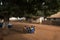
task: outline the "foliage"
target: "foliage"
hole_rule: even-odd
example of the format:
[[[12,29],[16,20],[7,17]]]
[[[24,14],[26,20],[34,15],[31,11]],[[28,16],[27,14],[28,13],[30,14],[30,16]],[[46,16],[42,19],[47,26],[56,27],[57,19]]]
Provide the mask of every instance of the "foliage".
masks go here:
[[[17,16],[15,17],[20,16],[18,17],[24,16],[31,16],[29,17],[34,16],[42,16],[40,15],[45,16],[46,16],[46,17],[51,15],[59,11],[60,5],[60,1],[58,0],[1,0],[3,4],[4,5],[0,5],[0,15],[3,15],[5,17]],[[39,12],[39,10],[43,13],[37,13],[38,10]],[[6,13],[3,13],[4,12]]]

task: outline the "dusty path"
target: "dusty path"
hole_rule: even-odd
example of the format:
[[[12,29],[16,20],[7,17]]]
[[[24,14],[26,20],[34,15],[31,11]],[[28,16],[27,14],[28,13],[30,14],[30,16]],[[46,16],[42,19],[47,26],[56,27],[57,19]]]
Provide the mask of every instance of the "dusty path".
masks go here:
[[[14,22],[11,23],[13,24],[15,28],[20,29],[20,28],[25,26],[26,25],[35,25],[36,26],[35,29],[35,33],[31,34],[19,33],[20,32],[10,31],[10,34],[4,37],[4,40],[60,40],[60,27],[56,26],[47,25],[37,24],[24,23]]]

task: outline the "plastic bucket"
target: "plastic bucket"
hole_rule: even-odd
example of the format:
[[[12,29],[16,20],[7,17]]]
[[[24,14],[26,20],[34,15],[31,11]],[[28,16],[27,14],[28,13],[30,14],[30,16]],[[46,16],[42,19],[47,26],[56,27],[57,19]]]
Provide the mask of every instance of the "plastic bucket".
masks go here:
[[[13,28],[11,27],[13,26],[8,24],[8,28]]]
[[[0,23],[0,28],[2,28],[3,24],[4,23]]]

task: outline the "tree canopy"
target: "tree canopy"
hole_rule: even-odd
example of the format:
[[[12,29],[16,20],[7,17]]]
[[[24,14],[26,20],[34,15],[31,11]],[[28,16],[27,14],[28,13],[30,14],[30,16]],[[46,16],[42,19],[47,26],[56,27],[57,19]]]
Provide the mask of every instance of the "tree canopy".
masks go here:
[[[40,15],[44,16],[48,16],[55,13],[59,11],[60,5],[60,1],[58,0],[0,0],[0,15],[4,16],[5,18],[13,16],[17,17],[17,16],[21,17],[22,16],[30,16],[28,17],[35,16],[42,16]],[[39,11],[43,12],[41,13],[36,13]]]

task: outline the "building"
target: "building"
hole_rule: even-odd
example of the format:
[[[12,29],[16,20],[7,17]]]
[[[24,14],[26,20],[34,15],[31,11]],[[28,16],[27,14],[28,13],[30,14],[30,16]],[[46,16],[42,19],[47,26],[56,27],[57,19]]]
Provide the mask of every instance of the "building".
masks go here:
[[[60,12],[56,12],[58,13],[54,14],[49,17],[47,17],[47,20],[52,24],[56,25],[60,25]]]
[[[44,21],[44,17],[36,16],[31,17],[29,20],[31,21],[29,22],[36,23],[42,23]]]
[[[48,20],[55,21],[60,21],[60,12],[56,12],[58,13],[52,15],[49,17],[47,17]]]

